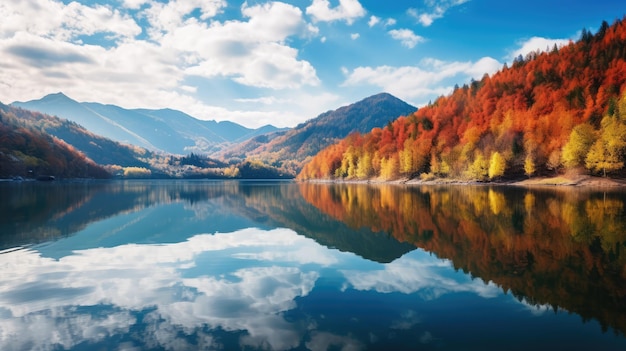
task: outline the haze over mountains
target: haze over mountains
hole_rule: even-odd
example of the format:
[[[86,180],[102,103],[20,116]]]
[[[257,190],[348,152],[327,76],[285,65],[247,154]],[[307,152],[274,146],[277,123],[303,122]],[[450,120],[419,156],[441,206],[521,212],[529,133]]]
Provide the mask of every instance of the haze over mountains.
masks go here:
[[[16,102],[3,108],[6,116],[2,122],[10,130],[1,153],[10,159],[12,166],[1,173],[2,177],[28,176],[29,172],[58,174],[66,162],[60,154],[58,161],[45,147],[46,143],[37,141],[41,133],[66,143],[90,162],[105,166],[112,175],[127,177],[204,178],[290,178],[295,176],[309,158],[325,147],[354,132],[365,133],[375,127],[381,127],[401,116],[415,112],[416,108],[387,93],[378,94],[322,114],[292,129],[267,126],[255,130],[230,122],[203,121],[176,110],[125,109],[118,106],[77,102],[60,92],[27,102]],[[64,177],[82,177],[84,173],[80,165],[75,172],[63,173]],[[27,132],[29,136],[24,142],[19,136]]]
[[[34,111],[57,116],[78,123],[93,133],[119,142],[131,144],[155,151],[161,151],[174,154],[188,154],[192,152],[208,154],[213,153],[231,144],[245,141],[258,135],[282,130],[273,126],[269,125],[256,129],[250,129],[233,122],[225,121],[220,122],[199,120],[180,111],[169,109],[154,110],[144,109],[125,109],[118,106],[96,103],[78,102],[61,93],[48,95],[38,100],[23,102],[14,102],[10,105]]]

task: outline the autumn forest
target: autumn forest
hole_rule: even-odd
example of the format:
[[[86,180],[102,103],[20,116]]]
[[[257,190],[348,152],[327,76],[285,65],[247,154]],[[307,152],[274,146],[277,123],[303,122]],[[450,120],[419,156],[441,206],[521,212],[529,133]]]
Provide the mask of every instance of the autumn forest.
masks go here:
[[[366,134],[355,133],[323,150],[307,164],[299,175],[298,179],[374,179],[385,180],[419,178],[423,179],[450,178],[483,181],[494,181],[544,175],[548,176],[570,171],[583,172],[598,176],[623,175],[626,144],[626,18],[609,25],[604,21],[595,35],[584,29],[579,40],[563,47],[553,47],[544,52],[535,52],[523,57],[516,58],[510,68],[506,65],[497,73],[454,89],[450,95],[441,97],[410,115],[401,117]]]

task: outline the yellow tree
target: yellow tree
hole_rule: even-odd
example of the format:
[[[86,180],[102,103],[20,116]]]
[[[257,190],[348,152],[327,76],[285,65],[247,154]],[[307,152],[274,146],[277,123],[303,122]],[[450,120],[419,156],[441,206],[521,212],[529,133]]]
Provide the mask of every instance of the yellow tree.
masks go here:
[[[498,152],[494,152],[491,156],[489,164],[488,175],[489,179],[492,179],[503,176],[506,169],[506,161],[504,157]]]
[[[399,165],[400,173],[407,175],[410,175],[413,171],[414,173],[413,154],[414,150],[412,150],[411,145],[410,139],[407,139],[404,143],[404,147],[399,153]]]
[[[525,174],[529,177],[531,177],[536,171],[536,166],[534,158],[532,154],[528,153],[525,159],[524,164],[524,168]]]
[[[475,157],[473,162],[469,166],[467,173],[468,177],[472,179],[480,180],[484,180],[488,176],[489,162],[485,159],[481,151],[476,151]]]
[[[398,175],[398,161],[397,156],[393,155],[395,156],[389,157],[391,158],[381,160],[381,166],[380,177],[386,180],[395,179]]]
[[[584,123],[573,128],[568,141],[563,148],[561,159],[566,168],[573,168],[583,164],[583,163],[587,154],[597,138],[595,130],[591,125]]]
[[[356,170],[356,177],[360,179],[366,179],[370,177],[372,172],[372,157],[370,153],[365,150],[363,154],[358,160]]]
[[[624,164],[622,160],[622,155],[626,146],[626,125],[617,118],[609,116],[605,116],[601,122],[600,138],[593,144],[586,156],[585,161],[585,166],[592,171],[597,172],[602,172],[603,176],[606,176],[607,172],[611,172],[623,168]]]

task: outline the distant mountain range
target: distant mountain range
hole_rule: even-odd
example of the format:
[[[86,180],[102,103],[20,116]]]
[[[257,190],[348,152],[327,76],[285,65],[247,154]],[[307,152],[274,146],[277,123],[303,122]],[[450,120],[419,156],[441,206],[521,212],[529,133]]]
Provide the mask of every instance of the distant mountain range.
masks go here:
[[[233,122],[225,121],[220,122],[200,120],[177,110],[167,109],[156,110],[142,109],[125,109],[118,106],[96,103],[78,102],[61,93],[46,95],[42,99],[23,102],[14,102],[10,105],[26,109],[60,117],[77,123],[93,133],[119,142],[126,143],[157,151],[162,151],[174,154],[188,154],[192,152],[207,154],[212,154],[227,146],[245,141],[256,136],[282,130],[273,126],[269,125],[256,129],[250,129]]]
[[[253,157],[292,174],[297,174],[307,160],[321,150],[354,132],[366,133],[376,127],[382,127],[401,116],[405,116],[414,113],[417,108],[387,93],[380,93],[343,107],[320,114],[319,116],[297,126],[291,130],[258,136],[240,144],[234,144],[218,153],[224,159]]]
[[[135,173],[139,167],[143,176],[177,178],[181,177],[240,178],[285,178],[294,177],[308,159],[327,146],[354,132],[365,133],[376,127],[381,127],[401,116],[415,112],[416,108],[387,93],[377,94],[350,105],[326,112],[292,129],[280,129],[270,125],[256,129],[250,129],[231,122],[202,121],[177,110],[124,109],[119,106],[78,102],[60,93],[47,95],[41,99],[25,102],[15,102],[3,108],[10,114],[20,119],[23,125],[62,140],[99,165],[105,165],[112,174],[127,174],[129,169]],[[24,171],[10,172],[3,176],[22,175]],[[6,147],[6,153],[12,152],[11,147]]]

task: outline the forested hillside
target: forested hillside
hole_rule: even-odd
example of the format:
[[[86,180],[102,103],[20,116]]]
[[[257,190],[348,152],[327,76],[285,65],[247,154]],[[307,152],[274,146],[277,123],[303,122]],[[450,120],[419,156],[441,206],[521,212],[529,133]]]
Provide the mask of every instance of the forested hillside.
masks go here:
[[[545,52],[535,52],[515,60],[509,68],[506,64],[498,73],[456,88],[450,95],[441,97],[428,106],[407,117],[401,117],[382,128],[374,128],[367,135],[354,134],[323,150],[304,167],[298,178],[382,179],[450,177],[477,180],[495,180],[505,178],[552,174],[569,169],[584,170],[599,175],[622,174],[624,167],[624,153],[626,145],[626,24],[622,18],[610,26],[604,21],[596,34],[583,30],[580,40],[560,48],[555,47]]]
[[[18,177],[31,178],[46,176],[52,176],[64,178],[107,178],[111,175],[103,168],[70,145],[58,138],[52,136],[35,128],[27,121],[17,117],[15,113],[22,114],[34,114],[23,110],[16,109],[0,104],[0,178]]]
[[[226,150],[221,154],[224,159],[241,159],[252,158],[277,167],[287,174],[296,175],[307,161],[321,150],[354,132],[366,133],[375,127],[381,127],[400,116],[408,115],[416,111],[415,107],[387,93],[380,93],[351,104],[322,114],[297,126],[289,131],[260,136]]]
[[[113,176],[127,178],[210,178],[219,179],[242,178],[292,178],[273,167],[251,160],[232,162],[223,162],[204,155],[191,153],[185,156],[167,154],[148,150],[134,145],[122,144],[90,132],[77,123],[61,118],[19,108],[0,104],[0,178],[19,176],[26,177],[35,177],[43,174],[66,178],[99,178]]]

